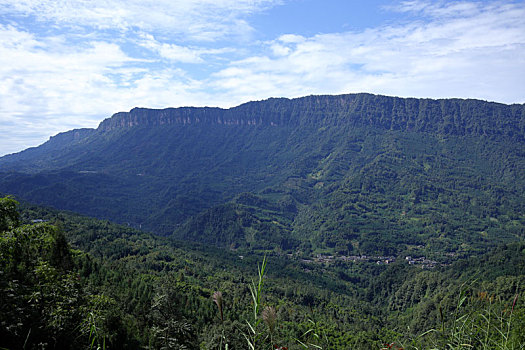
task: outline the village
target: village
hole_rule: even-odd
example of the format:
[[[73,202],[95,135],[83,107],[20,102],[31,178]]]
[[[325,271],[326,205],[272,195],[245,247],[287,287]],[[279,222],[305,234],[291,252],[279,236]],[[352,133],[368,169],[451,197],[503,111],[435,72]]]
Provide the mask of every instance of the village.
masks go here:
[[[364,262],[375,263],[379,265],[394,263],[400,257],[390,256],[379,256],[355,255],[347,256],[343,255],[339,256],[317,254],[316,256],[310,259],[301,259],[301,262],[309,264],[311,263],[330,264],[340,261],[347,262]],[[405,256],[404,261],[410,265],[416,265],[424,269],[432,269],[438,266],[442,266],[445,264],[441,264],[436,261],[428,259],[425,257],[419,257]]]

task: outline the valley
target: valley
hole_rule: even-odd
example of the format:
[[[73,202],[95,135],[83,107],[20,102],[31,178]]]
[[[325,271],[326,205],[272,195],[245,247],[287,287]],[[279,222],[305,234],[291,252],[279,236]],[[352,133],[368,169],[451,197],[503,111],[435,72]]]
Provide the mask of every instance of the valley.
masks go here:
[[[255,348],[338,349],[427,348],[460,348],[461,344],[505,344],[517,347],[525,345],[525,310],[522,290],[525,276],[525,105],[509,105],[470,99],[416,99],[363,94],[259,100],[228,109],[186,107],[159,110],[140,108],[114,114],[95,129],[78,129],[56,135],[43,145],[0,158],[0,191],[2,198],[0,291],[2,299],[2,347],[15,348],[42,343],[55,348],[158,348],[229,349]],[[68,347],[67,342],[76,331],[79,335]],[[278,326],[268,323],[269,314]]]

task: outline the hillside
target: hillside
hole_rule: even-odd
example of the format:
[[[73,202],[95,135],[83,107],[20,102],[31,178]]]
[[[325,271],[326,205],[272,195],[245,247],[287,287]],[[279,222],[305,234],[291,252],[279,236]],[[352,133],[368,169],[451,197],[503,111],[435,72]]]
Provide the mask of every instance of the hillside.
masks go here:
[[[525,230],[525,106],[456,99],[439,100],[398,98],[365,94],[312,96],[295,99],[272,99],[244,104],[230,109],[210,108],[175,108],[160,110],[136,108],[127,113],[121,112],[103,121],[97,129],[74,130],[55,136],[42,146],[0,158],[0,193],[13,194],[22,199],[121,223],[166,235],[227,248],[265,249],[346,255],[359,254],[428,256],[448,263],[449,258],[483,252],[495,244],[524,239]]]
[[[50,348],[73,349],[98,347],[112,349],[174,348],[197,349],[222,349],[224,344],[236,349],[249,348],[243,335],[249,334],[248,322],[255,324],[249,287],[257,278],[257,269],[264,257],[256,254],[240,256],[235,252],[168,239],[108,222],[23,203],[19,215],[13,199],[0,198],[0,323],[0,347],[9,349],[28,348]],[[389,265],[364,260],[354,261],[312,261],[300,256],[272,253],[266,255],[267,262],[256,331],[260,336],[256,349],[267,349],[277,344],[296,350],[305,348],[342,349],[378,349],[389,343],[406,349],[427,348],[447,348],[451,345],[511,349],[524,345],[525,311],[521,287],[525,279],[525,246],[523,242],[498,246],[482,256],[460,260],[449,266],[428,270],[401,260]],[[273,307],[276,328],[270,330],[265,314]],[[216,304],[213,295],[221,291],[221,302]]]

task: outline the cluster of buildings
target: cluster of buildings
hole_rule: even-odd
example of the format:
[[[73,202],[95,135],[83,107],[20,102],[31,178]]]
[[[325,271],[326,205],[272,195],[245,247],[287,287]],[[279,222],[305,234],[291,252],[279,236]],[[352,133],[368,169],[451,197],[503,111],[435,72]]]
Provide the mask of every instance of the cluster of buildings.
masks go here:
[[[438,262],[422,257],[414,258],[410,256],[406,256],[405,259],[410,265],[420,265],[422,268],[426,268],[430,269],[435,268],[438,264]]]
[[[379,265],[384,264],[390,264],[395,262],[397,258],[394,256],[369,256],[365,255],[339,256],[317,254],[316,256],[310,259],[300,259],[304,263],[325,263],[330,264],[338,261],[351,262],[368,262],[375,263]],[[435,268],[438,264],[438,262],[433,260],[428,259],[425,257],[419,257],[415,258],[410,256],[406,256],[404,260],[410,265],[418,265],[422,268],[430,269]]]

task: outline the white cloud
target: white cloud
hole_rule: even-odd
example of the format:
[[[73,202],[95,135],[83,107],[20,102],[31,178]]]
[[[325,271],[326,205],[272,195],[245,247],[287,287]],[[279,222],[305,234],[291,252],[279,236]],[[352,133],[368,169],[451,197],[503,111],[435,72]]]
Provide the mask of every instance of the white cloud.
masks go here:
[[[305,38],[302,36],[294,34],[283,34],[285,35],[281,35],[277,40],[283,43],[300,43],[305,41]]]
[[[26,32],[16,30],[12,27],[0,26],[0,62],[0,79],[8,93],[0,95],[2,100],[0,114],[35,110],[44,114],[57,112],[66,108],[72,108],[73,102],[82,94],[97,94],[96,88],[102,86],[114,87],[105,74],[116,70],[125,65],[136,61],[125,54],[118,45],[105,42],[90,42],[81,47],[71,47],[66,44],[60,44],[61,40],[57,38],[50,38],[46,40],[36,40],[34,36]]]
[[[164,59],[175,62],[190,63],[195,64],[204,63],[205,61],[203,57],[208,56],[216,56],[221,54],[234,52],[236,50],[232,48],[227,48],[213,49],[201,47],[187,46],[183,46],[171,43],[162,43],[156,40],[153,35],[145,33],[140,34],[141,40],[137,42],[142,46],[154,52]]]
[[[438,1],[418,0],[412,0],[410,1],[403,1],[398,5],[390,6],[390,9],[396,10],[400,12],[418,12],[433,17],[458,17],[471,16],[479,13],[484,10],[485,5],[483,3],[470,1],[461,1],[447,2],[443,0]]]
[[[403,3],[403,11],[423,11],[427,19],[419,19],[399,25],[384,26],[363,31],[318,35],[307,38],[294,35],[282,36],[267,44],[267,54],[254,56],[237,61],[215,75],[217,87],[230,90],[232,94],[244,95],[248,92],[256,94],[251,98],[262,98],[270,96],[294,96],[319,93],[338,93],[366,91],[394,95],[424,97],[469,97],[508,102],[525,102],[525,68],[525,7],[524,3],[442,2],[411,1]]]
[[[41,21],[55,22],[62,25],[95,27],[99,29],[118,29],[124,31],[136,28],[145,31],[158,31],[167,33],[180,39],[213,40],[229,35],[243,36],[252,30],[250,26],[243,17],[280,3],[280,0],[128,0],[124,1],[116,0],[0,0],[0,12],[13,15],[34,16]]]
[[[33,146],[45,141],[50,135],[76,127],[94,127],[102,119],[117,111],[128,110],[137,105],[162,108],[168,106],[218,104],[222,102],[205,92],[204,82],[191,77],[176,64],[185,63],[213,67],[221,63],[224,58],[220,56],[234,52],[234,48],[208,44],[214,40],[245,40],[254,31],[244,17],[278,4],[281,0],[131,0],[124,2],[117,0],[0,0],[0,115],[0,155],[22,149],[20,145]]]
[[[184,71],[176,68],[155,66],[148,61],[129,57],[117,44],[97,41],[83,43],[77,46],[70,46],[68,42],[59,37],[51,37],[38,40],[30,33],[18,30],[11,26],[0,26],[0,118],[0,149],[3,154],[20,150],[20,145],[34,146],[45,141],[51,135],[77,127],[94,127],[105,117],[117,111],[127,110],[136,105],[161,108],[170,105],[179,105],[188,103],[203,104],[203,99],[198,99],[200,83],[189,78]]]

